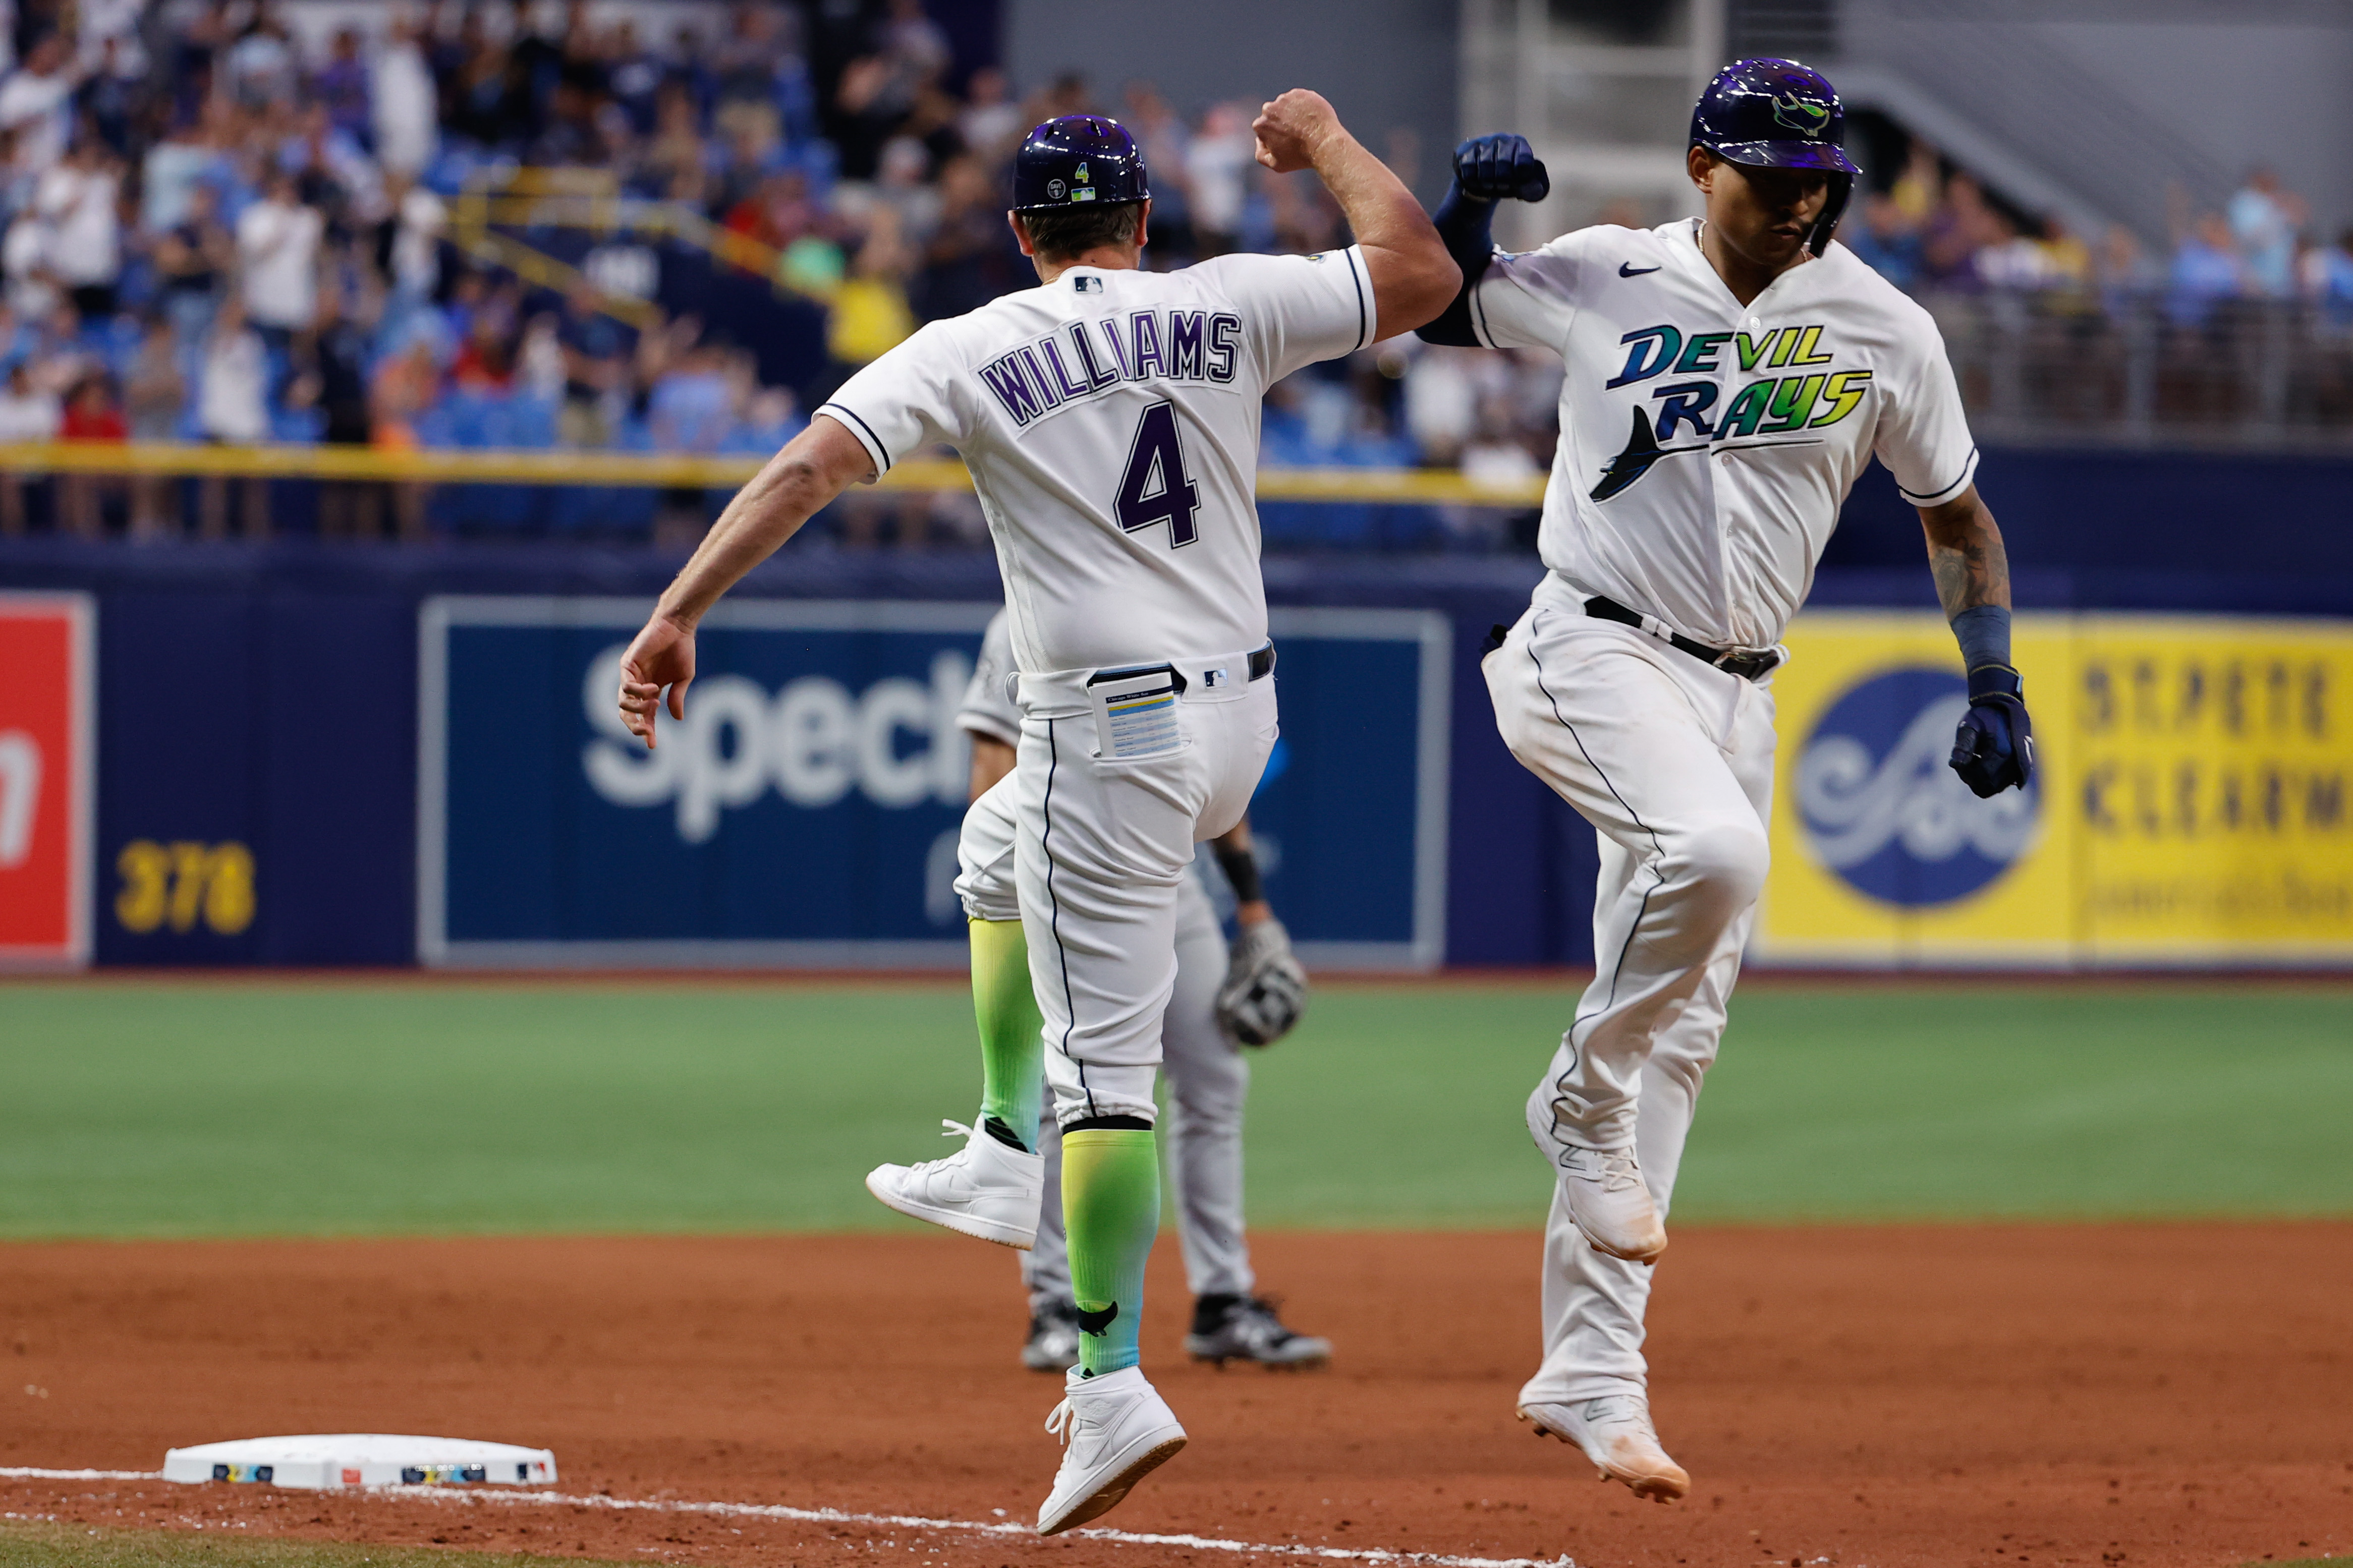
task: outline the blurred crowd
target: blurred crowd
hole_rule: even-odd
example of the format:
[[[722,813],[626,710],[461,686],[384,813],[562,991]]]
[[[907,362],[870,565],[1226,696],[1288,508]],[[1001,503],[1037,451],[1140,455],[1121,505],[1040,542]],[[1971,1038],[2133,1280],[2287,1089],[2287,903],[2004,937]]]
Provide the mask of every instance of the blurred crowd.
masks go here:
[[[2341,330],[2353,321],[2353,228],[2330,237],[2314,233],[2307,205],[2267,168],[2255,168],[2221,210],[2196,210],[2178,184],[2169,190],[2171,254],[2152,256],[2130,228],[2113,224],[2100,236],[2079,236],[2057,214],[2032,217],[1996,199],[1967,171],[1949,169],[1934,147],[1915,140],[1903,170],[1886,191],[1866,195],[1839,237],[1891,281],[1912,292],[2027,291],[2056,295],[2117,313],[2151,301],[2177,326],[2202,325],[2231,301],[2304,301],[2318,308],[2322,321]]]
[[[1155,195],[1148,265],[1169,268],[1230,250],[1316,251],[1345,241],[1338,208],[1310,176],[1272,176],[1253,162],[1249,104],[1218,102],[1184,114],[1145,80],[1100,90],[1078,77],[1018,86],[958,44],[920,0],[673,4],[667,0],[0,0],[0,441],[183,440],[766,454],[792,436],[812,401],[929,320],[962,313],[1033,278],[1002,219],[1010,155],[1029,124],[1082,110],[1117,115],[1145,145]],[[2153,258],[2122,228],[2089,239],[2017,213],[1921,144],[1888,190],[1862,197],[1841,237],[1899,285],[1923,293],[2026,289],[2094,301],[2155,298],[2178,323],[2197,323],[2228,300],[2306,298],[2353,320],[2353,235],[2319,244],[2299,199],[2259,171],[2220,213],[2181,213],[2174,255]],[[1549,466],[1560,368],[1552,356],[1430,349],[1409,338],[1293,376],[1268,398],[1265,460],[1293,466],[1458,468],[1476,481],[1513,485]],[[351,484],[302,492],[324,535],[587,531],[691,538],[716,504],[703,492],[522,492]],[[286,492],[259,481],[68,479],[43,487],[0,474],[0,534],[37,526],[140,538],[267,532]],[[1404,529],[1414,545],[1493,545],[1515,527],[1495,510],[1269,509],[1269,538],[1343,541]],[[673,216],[649,232],[490,234],[480,192],[583,192]],[[871,496],[840,506],[821,531],[849,542],[981,539],[970,498],[914,502]],[[1419,152],[1401,132],[1383,151],[1410,179]]]
[[[361,7],[215,0],[0,0],[0,440],[189,440],[766,453],[791,437],[809,401],[915,330],[1032,279],[1002,219],[1007,170],[1023,131],[1050,115],[1092,110],[1119,115],[1145,145],[1155,193],[1150,265],[1170,267],[1234,249],[1314,251],[1345,241],[1337,207],[1311,178],[1270,175],[1253,162],[1249,104],[1214,103],[1188,120],[1141,80],[1105,100],[1075,76],[1037,85],[1024,97],[991,65],[965,67],[921,0],[680,6],[628,0],[498,0]],[[1463,460],[1482,472],[1525,473],[1546,438],[1556,372],[1405,348],[1307,376],[1280,391],[1268,415],[1269,460],[1361,465]],[[704,226],[705,267],[761,275],[753,297],[818,313],[815,352],[779,352],[744,310],[702,312],[646,281],[680,250],[621,245],[522,277],[462,230],[467,192],[508,189],[517,167],[589,174],[570,187],[673,205]],[[271,502],[260,481],[66,481],[54,488],[54,527],[150,536],[266,531]],[[321,532],[418,534],[451,522],[417,487],[327,486],[316,502]],[[969,507],[849,507],[849,535],[976,533]],[[708,498],[672,495],[600,503],[624,532],[659,524],[665,504],[691,530]],[[26,486],[0,476],[0,532],[27,526]]]

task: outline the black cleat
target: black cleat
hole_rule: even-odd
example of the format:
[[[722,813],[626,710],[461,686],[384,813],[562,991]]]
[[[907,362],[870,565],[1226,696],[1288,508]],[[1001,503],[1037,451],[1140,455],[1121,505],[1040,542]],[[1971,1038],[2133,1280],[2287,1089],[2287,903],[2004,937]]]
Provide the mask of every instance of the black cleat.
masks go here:
[[[1262,1298],[1224,1295],[1199,1297],[1186,1343],[1187,1352],[1196,1360],[1211,1362],[1222,1367],[1226,1361],[1239,1359],[1277,1368],[1307,1368],[1325,1365],[1332,1352],[1329,1340],[1292,1331],[1278,1319],[1274,1301]]]
[[[1059,1301],[1032,1315],[1028,1340],[1019,1354],[1023,1366],[1042,1373],[1062,1373],[1078,1364],[1081,1356],[1078,1322],[1074,1304]]]

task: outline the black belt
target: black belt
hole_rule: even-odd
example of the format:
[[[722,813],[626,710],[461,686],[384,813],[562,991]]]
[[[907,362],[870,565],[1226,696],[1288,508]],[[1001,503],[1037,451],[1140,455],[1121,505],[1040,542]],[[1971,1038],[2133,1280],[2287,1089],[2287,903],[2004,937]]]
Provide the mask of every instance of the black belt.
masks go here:
[[[1718,649],[1678,634],[1669,633],[1664,639],[1678,650],[1751,682],[1774,668],[1781,660],[1777,651],[1746,652]],[[1644,630],[1644,616],[1606,597],[1597,596],[1584,601],[1588,616]]]
[[[1271,638],[1267,643],[1249,655],[1249,679],[1254,681],[1266,677],[1273,671],[1276,661],[1275,646]]]

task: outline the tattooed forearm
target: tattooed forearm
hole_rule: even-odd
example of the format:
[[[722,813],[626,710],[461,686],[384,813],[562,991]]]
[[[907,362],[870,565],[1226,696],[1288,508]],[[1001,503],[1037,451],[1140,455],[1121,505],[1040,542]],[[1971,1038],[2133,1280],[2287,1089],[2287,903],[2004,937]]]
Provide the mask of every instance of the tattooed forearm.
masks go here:
[[[1959,498],[1937,507],[1920,509],[1930,562],[1941,605],[1948,619],[1968,608],[1990,604],[2007,608],[2010,603],[2010,574],[2000,529],[1972,487]]]

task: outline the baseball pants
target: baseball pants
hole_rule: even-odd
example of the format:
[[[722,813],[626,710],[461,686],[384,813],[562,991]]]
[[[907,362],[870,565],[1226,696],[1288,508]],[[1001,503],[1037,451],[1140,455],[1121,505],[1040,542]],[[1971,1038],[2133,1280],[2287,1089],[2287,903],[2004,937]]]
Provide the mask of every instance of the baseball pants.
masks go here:
[[[1216,1024],[1215,997],[1226,973],[1229,946],[1197,869],[1179,882],[1176,915],[1176,979],[1162,1025],[1163,1068],[1167,1083],[1167,1149],[1183,1255],[1191,1293],[1250,1295],[1255,1285],[1245,1237],[1242,1173],[1242,1121],[1250,1069],[1243,1052]],[[1018,813],[1015,800],[1018,774],[1009,774],[972,804],[960,834],[958,891],[969,918],[1002,921],[1019,918],[1013,868]],[[1020,1255],[1022,1277],[1034,1311],[1072,1297],[1060,1208],[1060,1133],[1050,1092],[1040,1124],[1040,1151],[1046,1162],[1043,1205],[1035,1247]]]
[[[1548,575],[1528,611],[1483,665],[1501,733],[1513,753],[1596,826],[1601,856],[1594,919],[1597,973],[1529,1105],[1531,1126],[1556,1142],[1603,1150],[1631,1146],[1662,1217],[1666,1213],[1704,1076],[1715,1058],[1767,865],[1775,741],[1770,689],[1715,668],[1639,630],[1585,616],[1582,593]],[[1545,1358],[1520,1401],[1567,1402],[1644,1385],[1643,1320],[1654,1269],[1594,1252],[1576,1228],[1556,1179],[1546,1244],[1543,1285]]]
[[[1176,739],[1170,748],[1144,757],[1099,755],[1095,714],[1083,671],[1019,677],[1024,718],[1016,769],[1016,880],[1036,995],[1044,1022],[1045,1071],[1060,1126],[1097,1117],[1128,1116],[1156,1122],[1154,1086],[1162,1058],[1162,1023],[1176,987],[1176,906],[1198,842],[1228,831],[1242,817],[1277,735],[1273,678],[1248,680],[1248,654],[1181,663],[1187,691],[1175,706]]]

